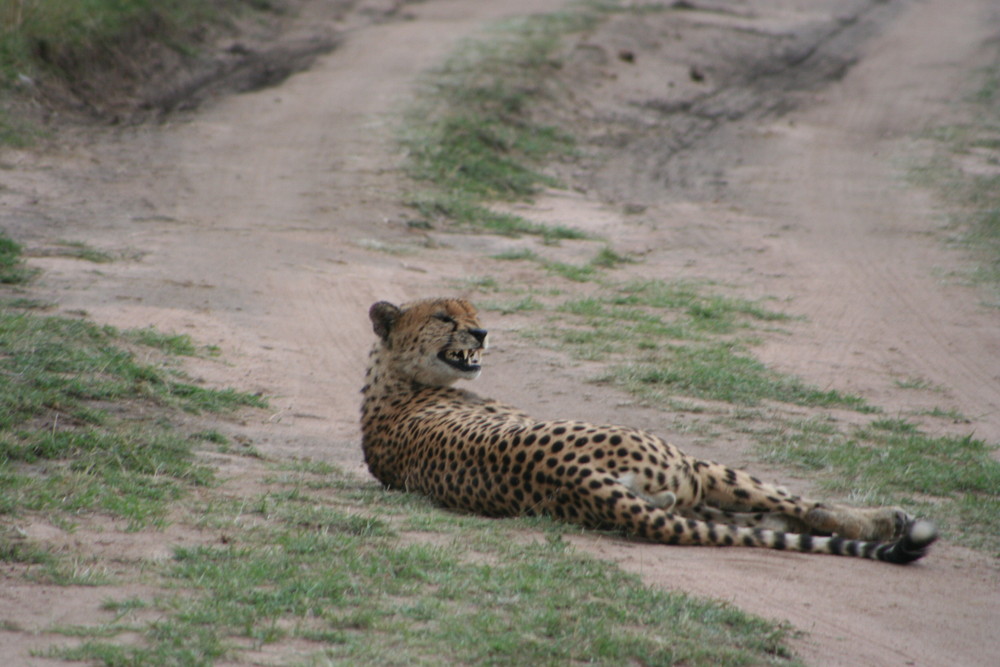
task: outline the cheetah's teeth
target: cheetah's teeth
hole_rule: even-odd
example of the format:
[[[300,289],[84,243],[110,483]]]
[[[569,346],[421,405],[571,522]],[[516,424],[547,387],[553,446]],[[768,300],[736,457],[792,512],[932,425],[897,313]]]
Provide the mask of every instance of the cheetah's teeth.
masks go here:
[[[470,365],[478,365],[480,362],[481,354],[481,350],[450,350],[445,353],[446,358],[452,361],[458,362]]]

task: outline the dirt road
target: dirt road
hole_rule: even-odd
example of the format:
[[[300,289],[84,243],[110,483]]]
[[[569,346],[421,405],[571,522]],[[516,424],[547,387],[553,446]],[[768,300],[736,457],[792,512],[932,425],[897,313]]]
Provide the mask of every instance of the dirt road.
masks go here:
[[[930,194],[908,186],[903,178],[920,130],[948,122],[1000,23],[991,0],[797,3],[751,0],[703,10],[676,10],[615,19],[566,46],[564,76],[574,97],[553,113],[578,128],[593,156],[565,168],[575,191],[549,193],[520,214],[595,229],[643,261],[623,271],[666,278],[699,278],[740,286],[748,295],[787,299],[787,311],[805,317],[791,335],[771,338],[756,352],[771,365],[824,387],[851,392],[907,417],[931,406],[958,410],[973,422],[953,426],[1000,442],[1000,314],[980,306],[976,292],[937,277],[968,260],[941,242],[942,214]],[[393,129],[420,73],[439,62],[455,44],[497,18],[561,9],[556,0],[428,0],[411,3],[362,3],[332,31],[348,26],[337,49],[277,88],[221,99],[196,114],[164,124],[68,138],[45,154],[6,153],[0,224],[35,250],[62,239],[84,242],[125,259],[98,268],[71,258],[38,257],[31,262],[45,271],[38,289],[67,312],[85,311],[98,322],[182,332],[225,350],[226,363],[204,362],[192,370],[207,380],[273,396],[270,419],[247,427],[258,449],[273,457],[299,455],[328,460],[363,476],[357,427],[358,390],[371,337],[366,308],[377,299],[400,301],[452,291],[449,281],[487,272],[501,278],[518,267],[487,259],[506,239],[409,230]],[[795,644],[809,665],[989,665],[1000,651],[1000,571],[994,558],[943,543],[924,564],[906,569],[789,554],[672,549],[588,536],[576,542],[659,585],[726,599],[757,614],[787,620],[807,634]],[[578,384],[585,371],[512,335],[530,315],[496,316],[488,323],[497,342],[477,391],[523,405],[528,392],[539,416],[582,417],[649,428],[703,455],[769,472],[745,456],[742,442],[699,443],[669,432],[673,417],[637,405],[608,387]],[[383,22],[350,21],[380,5],[394,5]],[[902,388],[911,379],[934,391]],[[635,54],[632,61],[615,57],[624,48]]]

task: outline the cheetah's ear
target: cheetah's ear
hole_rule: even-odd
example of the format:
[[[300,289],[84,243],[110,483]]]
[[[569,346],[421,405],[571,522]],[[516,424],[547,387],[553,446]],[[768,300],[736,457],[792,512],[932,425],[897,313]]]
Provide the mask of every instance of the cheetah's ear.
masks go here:
[[[372,305],[369,311],[369,315],[372,322],[374,331],[381,339],[385,340],[394,324],[401,312],[397,306],[385,301],[381,301]]]

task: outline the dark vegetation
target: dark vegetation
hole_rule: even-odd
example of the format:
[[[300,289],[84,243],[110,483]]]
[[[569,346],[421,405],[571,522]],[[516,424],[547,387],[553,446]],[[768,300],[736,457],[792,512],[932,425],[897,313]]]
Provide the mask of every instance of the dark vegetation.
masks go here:
[[[275,50],[267,42],[285,26],[284,19],[293,14],[301,0],[44,0],[7,0],[8,5],[0,13],[0,89],[4,102],[0,106],[0,142],[10,145],[28,144],[48,117],[72,115],[104,121],[120,122],[195,106],[217,92],[249,90],[275,84],[308,64],[314,56],[334,46],[331,36],[318,37]],[[241,40],[222,47],[223,36],[241,34]]]

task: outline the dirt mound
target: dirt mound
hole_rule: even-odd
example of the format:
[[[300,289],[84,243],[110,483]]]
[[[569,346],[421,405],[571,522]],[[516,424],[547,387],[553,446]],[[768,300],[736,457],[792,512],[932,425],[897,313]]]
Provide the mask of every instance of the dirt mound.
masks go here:
[[[234,9],[231,3],[215,1],[217,20],[182,25],[169,22],[162,13],[155,10],[133,19],[112,42],[68,44],[56,46],[40,39],[32,46],[47,74],[19,90],[34,100],[42,115],[73,115],[110,123],[133,122],[180,110],[190,110],[219,95],[246,92],[279,84],[287,77],[310,66],[319,55],[335,48],[340,24],[361,3],[357,0],[342,0],[326,3],[311,3],[306,0],[289,0],[257,9]],[[366,15],[372,21],[389,17],[399,8],[396,3],[368,11]]]

